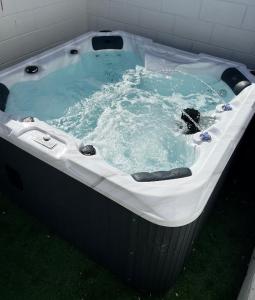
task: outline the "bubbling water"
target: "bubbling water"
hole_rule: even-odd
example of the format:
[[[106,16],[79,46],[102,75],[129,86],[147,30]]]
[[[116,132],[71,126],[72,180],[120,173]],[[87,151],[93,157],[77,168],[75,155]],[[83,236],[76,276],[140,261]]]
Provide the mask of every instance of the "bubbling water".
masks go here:
[[[142,66],[132,70],[128,70],[123,76],[122,80],[116,83],[104,85],[100,91],[98,91],[69,109],[63,117],[50,121],[52,125],[62,129],[81,139],[87,144],[93,144],[105,160],[112,165],[128,173],[143,171],[169,170],[173,168],[192,165],[195,159],[195,151],[190,142],[190,137],[183,135],[177,125],[180,118],[182,109],[189,105],[205,112],[213,106],[215,107],[221,100],[215,92],[206,93],[208,87],[204,87],[204,94],[201,94],[201,86],[198,91],[197,83],[193,83],[188,91],[185,81],[191,80],[190,76],[186,76],[178,72],[169,76],[163,76],[146,71]],[[186,88],[185,92],[181,93],[180,86]],[[178,83],[181,74],[182,80]]]
[[[207,127],[213,120],[211,113],[219,103],[224,101],[216,90],[201,80],[191,75],[180,72],[174,71],[169,74],[154,73],[145,69],[138,57],[131,53],[119,52],[101,52],[100,56],[93,54],[85,55],[78,64],[53,73],[38,81],[26,82],[13,87],[13,92],[9,101],[8,112],[37,116],[52,125],[97,148],[98,153],[110,164],[129,174],[137,172],[167,170],[178,167],[190,167],[196,159],[195,149],[191,142],[191,137],[184,135],[179,125],[182,111],[189,106],[198,110],[202,113],[201,127]],[[49,109],[43,109],[43,99],[51,99]],[[28,90],[30,94],[29,98],[35,101],[31,106],[26,100]],[[47,84],[56,83],[52,91]],[[226,88],[223,82],[220,88]],[[24,96],[22,101],[20,95]]]

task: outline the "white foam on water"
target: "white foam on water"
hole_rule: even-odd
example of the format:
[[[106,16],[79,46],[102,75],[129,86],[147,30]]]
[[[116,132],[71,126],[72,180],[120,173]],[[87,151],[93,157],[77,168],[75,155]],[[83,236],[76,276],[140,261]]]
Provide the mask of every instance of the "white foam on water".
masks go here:
[[[182,110],[189,107],[199,110],[202,115],[201,126],[205,127],[214,122],[211,113],[217,105],[230,99],[232,95],[223,82],[215,81],[215,88],[204,80],[176,70],[170,74],[161,74],[146,70],[142,65],[138,57],[131,53],[102,52],[99,56],[93,53],[82,58],[78,65],[73,65],[51,74],[40,80],[20,83],[13,87],[8,102],[7,111],[24,116],[31,115],[39,118],[58,128],[63,130],[80,139],[87,144],[93,144],[102,157],[110,164],[130,174],[134,172],[168,170],[178,167],[190,167],[196,159],[195,150],[190,141],[191,137],[184,134],[179,127]],[[227,96],[224,100],[217,91],[221,88],[227,90]]]

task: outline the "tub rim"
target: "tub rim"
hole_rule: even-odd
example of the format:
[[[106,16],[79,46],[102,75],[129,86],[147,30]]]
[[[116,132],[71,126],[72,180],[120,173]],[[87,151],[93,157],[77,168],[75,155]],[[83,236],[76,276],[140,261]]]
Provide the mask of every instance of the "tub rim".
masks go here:
[[[173,227],[181,226],[191,223],[200,216],[223,171],[250,121],[255,111],[255,88],[253,83],[231,101],[234,108],[231,112],[217,113],[218,120],[217,125],[213,125],[206,130],[212,135],[213,139],[212,143],[203,143],[195,145],[200,153],[200,157],[191,168],[193,176],[179,179],[153,182],[135,182],[131,176],[107,164],[100,156],[90,157],[83,157],[78,150],[80,141],[61,131],[43,122],[36,119],[34,123],[22,123],[18,120],[13,119],[9,114],[0,111],[0,136],[24,150],[90,187],[149,221],[158,225]],[[109,35],[120,34],[137,46],[140,42],[148,49],[152,49],[161,53],[174,53],[195,58],[201,58],[224,63],[237,67],[246,77],[254,81],[247,68],[242,64],[204,54],[195,54],[154,43],[148,39],[120,31],[114,31],[109,33],[93,32],[88,33],[24,61],[0,72],[0,81],[10,76],[28,64],[52,55],[91,39],[94,35]],[[48,149],[36,146],[31,138],[35,131],[41,134],[49,133],[62,146],[53,153]],[[219,130],[219,126],[225,130]]]

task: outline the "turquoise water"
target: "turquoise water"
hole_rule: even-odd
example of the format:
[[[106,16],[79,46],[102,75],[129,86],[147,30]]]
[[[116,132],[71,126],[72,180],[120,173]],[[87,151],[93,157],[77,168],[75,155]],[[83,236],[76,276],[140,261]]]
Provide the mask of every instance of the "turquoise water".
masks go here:
[[[181,123],[180,118],[182,109],[189,107],[197,108],[202,114],[201,125],[206,127],[215,121],[211,116],[211,112],[219,104],[228,101],[234,97],[231,91],[223,82],[206,78],[199,78],[192,75],[180,72],[173,72],[168,75],[150,72],[143,67],[143,62],[133,53],[118,51],[101,51],[82,55],[79,62],[53,72],[40,80],[21,82],[16,84],[11,87],[6,111],[19,116],[34,116],[82,140],[87,144],[93,144],[102,157],[110,164],[128,173],[148,171],[168,170],[177,167],[190,167],[196,159],[194,149],[190,143],[190,136],[185,136],[180,128]],[[226,92],[223,97],[219,94],[223,88]]]

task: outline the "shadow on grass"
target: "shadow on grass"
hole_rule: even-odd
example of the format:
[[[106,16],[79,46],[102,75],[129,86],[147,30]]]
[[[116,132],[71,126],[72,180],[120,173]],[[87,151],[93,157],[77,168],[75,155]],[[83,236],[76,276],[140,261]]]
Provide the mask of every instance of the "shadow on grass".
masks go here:
[[[255,166],[253,156],[255,152],[254,142],[249,139],[244,141],[242,146],[234,162],[214,209],[195,244],[190,258],[172,290],[164,296],[144,296],[124,285],[110,273],[90,260],[82,253],[50,232],[33,218],[17,207],[2,195],[0,199],[0,300],[38,299],[69,299],[117,300],[136,299],[169,300],[173,299],[190,300],[215,300],[219,299],[232,300],[236,298],[243,280],[255,242],[255,206],[253,186],[253,178],[248,175],[248,170]],[[254,125],[251,132],[254,133]]]

